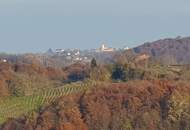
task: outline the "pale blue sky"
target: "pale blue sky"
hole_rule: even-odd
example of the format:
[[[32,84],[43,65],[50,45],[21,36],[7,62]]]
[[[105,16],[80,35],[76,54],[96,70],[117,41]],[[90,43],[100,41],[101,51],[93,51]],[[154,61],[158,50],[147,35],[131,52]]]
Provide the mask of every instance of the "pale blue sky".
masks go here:
[[[190,36],[190,0],[0,0],[0,52],[35,52],[44,51],[50,48],[83,48],[81,49],[90,48],[98,48],[102,42],[107,42],[109,46],[118,47],[126,46],[133,47],[143,43],[143,42],[156,40],[161,38],[170,37],[175,37],[179,35],[184,36]]]

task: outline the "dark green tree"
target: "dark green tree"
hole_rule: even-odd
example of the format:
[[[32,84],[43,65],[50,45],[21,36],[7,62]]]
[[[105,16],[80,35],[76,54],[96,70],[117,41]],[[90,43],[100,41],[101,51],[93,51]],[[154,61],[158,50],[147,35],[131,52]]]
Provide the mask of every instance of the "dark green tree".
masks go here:
[[[97,63],[95,58],[94,57],[91,61],[91,68],[96,68],[97,67]]]
[[[126,77],[125,70],[123,66],[121,65],[116,65],[113,70],[112,75],[112,79],[116,80],[120,80],[124,81]]]

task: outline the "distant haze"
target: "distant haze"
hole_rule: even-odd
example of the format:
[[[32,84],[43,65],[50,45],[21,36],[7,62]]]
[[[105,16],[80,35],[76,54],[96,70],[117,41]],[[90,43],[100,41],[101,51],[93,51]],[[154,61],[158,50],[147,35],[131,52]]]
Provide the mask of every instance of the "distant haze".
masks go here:
[[[183,36],[190,36],[190,31],[189,27],[190,19],[190,0],[0,0],[0,52],[22,53],[23,52],[36,52],[45,51],[49,48],[79,48],[83,49],[90,48],[96,48],[100,46],[102,42],[106,43],[112,47],[121,47],[125,46],[134,47],[144,42],[156,40],[161,38]]]

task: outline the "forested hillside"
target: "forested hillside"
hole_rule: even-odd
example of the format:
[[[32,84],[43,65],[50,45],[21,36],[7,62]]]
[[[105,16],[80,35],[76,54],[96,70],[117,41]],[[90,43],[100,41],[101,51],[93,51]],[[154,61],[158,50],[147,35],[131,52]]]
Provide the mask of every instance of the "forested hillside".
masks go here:
[[[116,64],[99,65],[94,58],[90,64],[84,64],[78,63],[67,67],[57,68],[48,67],[33,63],[32,64],[20,63],[15,64],[9,63],[0,63],[1,82],[0,87],[1,96],[0,99],[0,116],[1,130],[23,130],[76,130],[148,130],[163,130],[166,128],[169,130],[184,130],[190,127],[189,121],[190,101],[189,95],[190,89],[189,83],[190,77],[190,70],[188,65],[180,66],[167,66],[160,64],[149,58],[142,59],[135,55],[127,55],[128,57],[117,56]],[[134,61],[132,59],[140,59]]]
[[[152,56],[161,62],[165,64],[190,64],[190,38],[188,37],[184,38],[179,37],[172,39],[173,38],[164,39],[152,42],[148,42],[144,44],[133,49],[135,53],[139,54],[140,53],[146,53]]]

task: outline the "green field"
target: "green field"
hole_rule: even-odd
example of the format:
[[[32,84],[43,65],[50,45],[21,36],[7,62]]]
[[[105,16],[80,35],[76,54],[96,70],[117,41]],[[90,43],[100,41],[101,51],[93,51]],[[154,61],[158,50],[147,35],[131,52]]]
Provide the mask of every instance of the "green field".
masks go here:
[[[64,86],[50,89],[44,90],[46,91],[39,92],[33,95],[29,96],[14,97],[12,96],[8,97],[0,98],[0,124],[4,123],[7,119],[16,118],[17,118],[23,115],[26,115],[31,112],[35,110],[37,110],[42,106],[46,104],[49,104],[56,100],[57,98],[71,94],[81,92],[83,92],[90,88],[96,84],[96,82],[88,81],[84,83],[78,83],[68,84]]]

